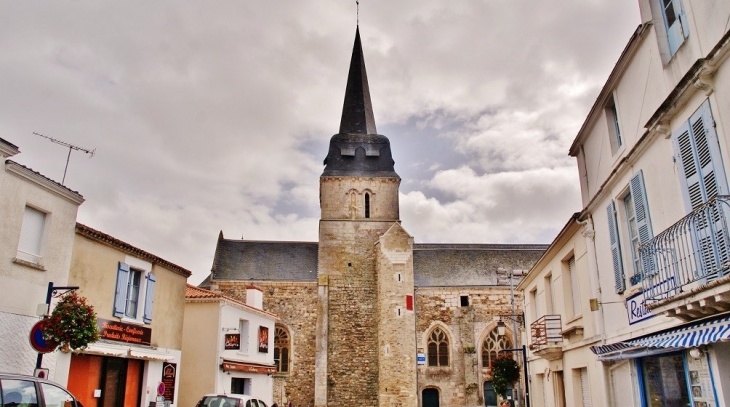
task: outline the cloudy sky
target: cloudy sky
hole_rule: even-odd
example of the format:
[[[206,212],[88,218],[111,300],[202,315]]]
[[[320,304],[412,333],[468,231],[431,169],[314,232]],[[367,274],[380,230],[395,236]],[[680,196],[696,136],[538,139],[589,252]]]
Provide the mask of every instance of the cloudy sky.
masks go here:
[[[329,139],[338,129],[356,22],[355,1],[162,1],[4,1],[0,22],[0,135],[23,151],[12,159],[61,182],[68,149],[32,134],[38,132],[97,152],[93,158],[73,151],[65,184],[85,196],[77,220],[193,271],[190,283],[198,284],[209,272],[219,230],[228,238],[316,241],[318,229],[318,184]],[[580,204],[576,165],[566,153],[583,120],[639,20],[637,0],[361,0],[360,28],[378,132],[389,137],[401,183],[401,219],[417,242],[549,243]]]

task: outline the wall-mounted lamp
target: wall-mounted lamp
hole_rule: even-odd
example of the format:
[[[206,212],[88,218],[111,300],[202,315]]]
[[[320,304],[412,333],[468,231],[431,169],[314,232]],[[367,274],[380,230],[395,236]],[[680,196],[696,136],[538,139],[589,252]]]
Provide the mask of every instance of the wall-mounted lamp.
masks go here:
[[[700,348],[694,347],[689,350],[689,356],[695,359],[698,359],[702,357],[703,353],[703,352]]]

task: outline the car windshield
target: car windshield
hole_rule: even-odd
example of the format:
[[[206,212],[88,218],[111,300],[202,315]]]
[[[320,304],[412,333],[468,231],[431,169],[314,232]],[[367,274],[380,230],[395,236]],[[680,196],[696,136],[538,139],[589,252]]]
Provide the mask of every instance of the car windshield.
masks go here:
[[[206,396],[199,402],[197,407],[238,407],[238,400],[237,398],[222,396]]]

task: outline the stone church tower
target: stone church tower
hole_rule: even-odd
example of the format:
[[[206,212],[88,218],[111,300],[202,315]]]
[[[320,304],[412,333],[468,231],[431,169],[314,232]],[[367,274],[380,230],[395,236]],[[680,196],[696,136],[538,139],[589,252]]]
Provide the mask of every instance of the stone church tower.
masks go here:
[[[518,345],[519,331],[501,338],[494,329],[504,315],[514,313],[510,304],[514,301],[520,314],[521,294],[513,296],[510,287],[499,283],[497,271],[504,268],[519,277],[541,257],[548,245],[416,243],[401,225],[399,213],[399,188],[401,180],[395,170],[388,138],[377,133],[371,102],[359,30],[355,36],[339,131],[332,136],[320,180],[320,218],[318,242],[265,241],[228,239],[219,234],[210,276],[199,285],[246,302],[247,288],[254,284],[262,290],[264,309],[278,315],[272,346],[276,371],[271,377],[274,402],[282,406],[290,403],[297,407],[431,407],[472,407],[497,404],[489,366],[500,350]],[[249,380],[246,372],[228,371],[229,380],[210,392],[233,392],[232,379]],[[244,356],[227,353],[219,368],[226,370],[226,363],[246,364]]]
[[[412,238],[400,227],[398,198],[400,177],[395,173],[388,137],[377,134],[358,28],[353,49],[339,133],[331,138],[324,171],[320,178],[320,197],[321,217],[319,231],[318,266],[318,311],[316,333],[315,406],[339,405],[412,405],[416,402],[415,321],[413,310],[413,286]]]

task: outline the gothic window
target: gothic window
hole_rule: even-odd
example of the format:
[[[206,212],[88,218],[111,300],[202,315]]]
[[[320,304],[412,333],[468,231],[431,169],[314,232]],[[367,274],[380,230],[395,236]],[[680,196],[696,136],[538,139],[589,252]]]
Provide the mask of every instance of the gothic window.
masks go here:
[[[276,366],[277,372],[283,372],[281,373],[289,372],[290,354],[291,345],[288,331],[284,328],[280,326],[276,326],[275,330],[274,347],[274,359]]]
[[[447,335],[442,329],[437,327],[430,333],[428,340],[428,366],[449,366],[449,341]]]
[[[365,218],[370,218],[370,195],[369,193],[365,193],[364,198]]]
[[[493,329],[486,337],[482,345],[482,366],[486,368],[491,366],[492,361],[496,359],[499,354],[499,351],[505,349],[510,349],[513,347],[510,339],[506,336],[499,336],[497,330]]]

